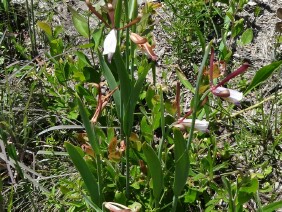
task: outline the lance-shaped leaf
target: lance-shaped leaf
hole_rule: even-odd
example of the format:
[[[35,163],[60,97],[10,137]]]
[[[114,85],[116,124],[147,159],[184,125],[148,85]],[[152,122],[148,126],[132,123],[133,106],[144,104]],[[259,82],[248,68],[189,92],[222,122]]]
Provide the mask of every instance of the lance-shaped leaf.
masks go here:
[[[69,5],[68,9],[71,11],[72,15],[72,20],[75,27],[78,32],[83,36],[87,38],[89,37],[89,29],[87,19],[81,15],[75,10],[71,7]]]
[[[49,40],[51,40],[53,35],[51,27],[48,23],[39,21],[38,20],[37,25],[38,27],[45,32],[47,37],[48,37]]]
[[[143,84],[146,78],[147,74],[150,69],[150,67],[145,67],[145,68],[136,81],[131,93],[129,94],[131,95],[130,100],[132,101],[128,101],[128,105],[125,107],[127,108],[124,119],[125,125],[126,126],[127,126],[125,130],[126,130],[126,135],[130,135],[134,117],[134,112],[142,87],[143,89]]]
[[[151,174],[153,185],[153,193],[156,201],[158,202],[160,199],[163,189],[163,172],[161,167],[161,163],[152,147],[150,146],[146,143],[144,143],[142,147],[146,160],[149,170]]]
[[[65,142],[65,146],[70,157],[76,168],[79,172],[85,184],[86,188],[88,191],[94,204],[99,205],[100,205],[100,197],[97,180],[90,170],[83,158],[81,154],[77,148],[71,144],[67,142]]]
[[[271,74],[276,70],[280,70],[279,69],[282,64],[282,60],[278,61],[277,61],[270,64],[261,68],[261,69],[257,71],[252,81],[247,89],[246,88],[245,94],[249,93],[249,92],[263,82],[268,79]]]
[[[276,202],[274,202],[267,205],[262,208],[264,212],[272,212],[278,209],[281,209],[282,207],[282,200]]]
[[[105,61],[103,56],[102,56],[100,52],[98,52],[99,59],[101,66],[102,71],[108,83],[111,90],[114,90],[118,85],[118,84],[110,69]],[[114,101],[116,105],[116,108],[118,117],[120,117],[121,101],[120,91],[118,88],[113,94]]]
[[[77,95],[78,104],[80,112],[86,132],[89,139],[89,142],[96,155],[98,155],[100,154],[100,150],[97,138],[96,138],[94,130],[91,125],[89,121],[85,107],[82,102],[80,98]]]
[[[186,141],[183,137],[182,133],[177,129],[175,127],[174,132],[174,140],[175,148],[174,146],[175,164],[175,173],[173,189],[174,193],[175,196],[179,196],[185,185],[187,180],[189,169],[189,159],[188,152],[186,148]]]

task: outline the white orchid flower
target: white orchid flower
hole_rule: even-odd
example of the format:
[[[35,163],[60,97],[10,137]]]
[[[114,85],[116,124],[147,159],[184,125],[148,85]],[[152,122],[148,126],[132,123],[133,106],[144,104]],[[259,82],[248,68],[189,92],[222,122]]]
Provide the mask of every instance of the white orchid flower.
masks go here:
[[[115,52],[117,44],[117,31],[116,29],[112,29],[108,35],[106,37],[104,41],[104,45],[103,46],[104,48],[103,55],[108,55],[108,61],[111,62],[111,60]]]
[[[194,127],[196,131],[204,132],[208,132],[208,130],[209,122],[205,120],[197,120],[196,118]],[[183,121],[180,117],[179,122],[181,119],[181,122],[179,123],[177,122],[173,124],[173,126],[181,129],[185,129],[187,127],[191,127],[192,121],[192,119],[183,119]]]
[[[121,204],[113,202],[105,202],[103,203],[106,208],[110,210],[110,212],[131,212],[133,211],[129,208]]]
[[[213,90],[213,94],[222,98],[227,101],[235,104],[239,104],[239,103],[243,98],[243,93],[236,90],[234,90],[222,87],[217,87],[217,88]],[[227,95],[228,94],[230,95]]]

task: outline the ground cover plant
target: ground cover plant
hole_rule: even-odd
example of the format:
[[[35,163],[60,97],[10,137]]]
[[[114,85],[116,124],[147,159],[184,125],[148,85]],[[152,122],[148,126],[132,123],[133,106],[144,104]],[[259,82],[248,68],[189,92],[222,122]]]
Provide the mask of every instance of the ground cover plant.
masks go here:
[[[39,2],[25,1],[28,12],[19,28],[17,5],[3,0],[0,7],[6,15],[1,24],[1,67],[1,110],[0,123],[1,191],[0,206],[3,211],[208,211],[274,211],[282,207],[280,183],[281,166],[281,88],[277,87],[272,93],[265,95],[263,88],[271,77],[281,74],[282,61],[278,58],[255,71],[249,79],[243,77],[255,68],[251,60],[231,61],[237,45],[244,47],[252,42],[254,33],[237,14],[247,5],[248,1],[167,1],[163,3],[151,1],[84,1],[84,10],[78,10],[70,4],[63,4],[63,11],[67,11],[77,34],[72,38],[67,35],[65,27],[52,23],[53,11],[37,18],[35,14],[41,14]],[[163,26],[169,34],[178,33],[170,40],[179,61],[172,61],[161,68],[164,77],[166,72],[174,71],[174,82],[161,82],[158,64],[163,58],[159,55],[154,30],[157,25],[154,19],[165,6],[165,10],[177,18],[171,19],[172,27]],[[275,49],[278,53],[281,34],[278,21]],[[187,79],[189,73],[182,67],[189,67],[197,78],[193,81]],[[255,92],[253,104],[244,100]],[[27,27],[25,40],[17,39]],[[278,9],[277,18],[281,16]]]

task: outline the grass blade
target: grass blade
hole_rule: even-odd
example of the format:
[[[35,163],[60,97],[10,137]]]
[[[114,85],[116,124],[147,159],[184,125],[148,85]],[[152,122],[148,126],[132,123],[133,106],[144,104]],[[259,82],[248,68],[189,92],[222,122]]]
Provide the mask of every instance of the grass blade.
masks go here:
[[[281,209],[282,207],[282,200],[280,201],[274,202],[267,205],[262,208],[263,210],[263,212],[270,212],[274,211],[278,209]]]
[[[37,134],[37,136],[39,136],[48,132],[56,130],[61,130],[76,129],[84,129],[84,127],[80,125],[57,125],[59,126],[54,126],[46,129]]]

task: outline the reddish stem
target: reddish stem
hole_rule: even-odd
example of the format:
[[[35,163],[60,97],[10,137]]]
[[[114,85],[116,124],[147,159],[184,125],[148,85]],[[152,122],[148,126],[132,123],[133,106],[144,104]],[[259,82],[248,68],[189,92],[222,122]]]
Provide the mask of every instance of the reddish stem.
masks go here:
[[[242,73],[248,69],[250,65],[247,63],[245,63],[235,71],[230,74],[220,82],[214,87],[212,88],[215,89],[223,85],[230,80],[238,75]]]
[[[92,5],[90,1],[91,0],[87,0],[85,1],[90,11],[95,15],[96,15],[96,17],[100,19],[107,27],[111,28],[109,24],[104,20],[102,15],[96,11],[96,10]]]
[[[183,122],[185,118],[186,118],[192,114],[193,110],[191,108],[184,116],[184,117],[179,120],[178,121],[177,123],[179,124]]]
[[[184,119],[191,115],[193,111],[191,108],[184,116],[184,117],[179,120],[178,121],[177,123],[179,124],[184,121]],[[208,97],[207,97],[205,98],[204,98],[200,105],[203,106],[207,103],[208,99]]]

